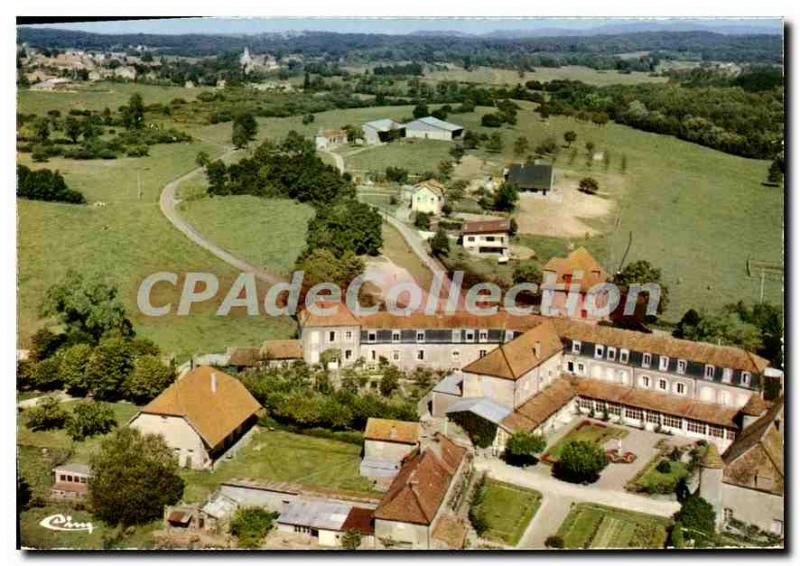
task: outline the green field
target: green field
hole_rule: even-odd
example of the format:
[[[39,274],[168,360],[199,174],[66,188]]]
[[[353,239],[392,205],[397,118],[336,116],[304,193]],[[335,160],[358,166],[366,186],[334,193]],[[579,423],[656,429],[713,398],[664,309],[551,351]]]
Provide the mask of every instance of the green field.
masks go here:
[[[542,494],[538,492],[491,479],[487,479],[485,485],[485,492],[480,506],[486,520],[488,527],[482,536],[513,546],[518,543],[528,525],[537,512],[541,503]]]
[[[437,166],[440,162],[453,159],[448,153],[453,144],[444,141],[407,138],[379,146],[370,146],[355,151],[350,155],[343,153],[347,170],[357,174],[361,174],[369,172],[384,172],[388,166],[405,168],[409,173],[416,174],[427,172],[437,173]]]
[[[569,514],[560,527],[557,534],[564,539],[566,549],[603,549],[622,548],[657,549],[664,548],[670,519],[589,503],[578,503],[573,506]]]
[[[597,70],[581,66],[566,66],[558,68],[539,67],[535,72],[526,71],[522,77],[517,70],[481,67],[468,71],[462,68],[434,71],[425,74],[425,79],[440,81],[446,80],[494,85],[514,85],[533,80],[544,82],[556,80],[575,80],[590,84],[601,86],[615,84],[658,83],[667,81],[667,77],[652,77],[642,72],[620,73],[615,70]]]
[[[372,493],[371,482],[359,475],[361,447],[355,444],[279,431],[262,430],[258,431],[245,447],[240,450],[233,460],[222,462],[213,472],[190,470],[182,471],[186,484],[184,501],[203,501],[221,482],[237,478],[243,479],[285,481],[343,490]]]
[[[637,492],[642,492],[650,494],[670,494],[675,492],[675,489],[679,481],[689,476],[689,471],[687,468],[687,464],[681,461],[674,461],[662,454],[656,456],[627,484],[626,489]],[[660,472],[657,467],[661,461],[667,461],[669,464],[669,472],[665,473]]]
[[[192,316],[180,317],[173,314],[158,318],[146,317],[139,312],[135,299],[139,284],[145,276],[157,271],[169,271],[181,274],[190,271],[212,272],[221,280],[220,288],[224,291],[237,275],[234,270],[197,246],[175,229],[161,213],[158,203],[161,188],[169,181],[193,169],[196,154],[202,150],[214,156],[222,153],[218,141],[230,132],[228,126],[199,127],[192,133],[208,140],[185,144],[152,146],[149,157],[85,161],[53,159],[44,164],[31,164],[29,154],[19,154],[19,161],[33,167],[45,167],[61,170],[71,188],[81,191],[89,201],[103,206],[77,206],[53,203],[18,200],[18,243],[19,323],[20,343],[24,348],[29,338],[43,323],[39,310],[45,291],[64,276],[69,269],[98,274],[117,286],[138,333],[153,340],[165,351],[183,359],[192,354],[226,350],[227,346],[259,344],[265,339],[293,336],[295,326],[292,320],[242,316],[217,317],[214,313],[223,297],[192,310]],[[156,299],[177,304],[179,291],[163,288]],[[143,198],[137,199],[137,172],[141,177]]]
[[[617,438],[623,438],[628,434],[627,430],[618,427],[608,426],[602,427],[596,424],[582,425],[582,423],[562,437],[553,445],[547,449],[543,456],[549,462],[556,462],[560,457],[561,452],[566,444],[576,441],[586,441],[598,443],[601,447],[610,440]]]
[[[311,206],[286,199],[267,199],[244,195],[200,199],[185,201],[179,205],[180,214],[197,230],[216,244],[256,266],[265,268],[280,275],[289,275],[298,256],[305,246],[306,223],[314,214]]]
[[[59,110],[63,115],[72,109],[101,111],[107,107],[114,111],[120,106],[127,104],[132,93],[140,93],[146,104],[159,103],[168,103],[175,98],[182,98],[187,101],[195,100],[197,95],[206,90],[214,90],[207,87],[201,87],[189,89],[177,86],[159,86],[136,83],[98,82],[89,84],[77,84],[72,86],[69,91],[46,91],[24,90],[19,93],[17,111],[24,114],[43,114],[50,110]]]

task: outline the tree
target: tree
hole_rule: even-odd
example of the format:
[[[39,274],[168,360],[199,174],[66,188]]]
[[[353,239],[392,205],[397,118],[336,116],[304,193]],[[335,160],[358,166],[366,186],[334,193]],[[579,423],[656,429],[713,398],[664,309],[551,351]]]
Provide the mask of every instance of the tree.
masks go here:
[[[466,130],[463,135],[463,144],[466,149],[475,149],[479,147],[480,143],[480,138],[478,134],[471,130]]]
[[[579,190],[582,192],[593,195],[597,193],[599,189],[599,184],[594,178],[590,177],[585,177],[580,180],[579,185]]]
[[[437,257],[448,256],[450,251],[450,241],[443,227],[439,227],[434,235],[430,240],[431,251],[433,255]]]
[[[242,112],[234,116],[232,134],[232,142],[236,148],[240,148],[244,147],[255,138],[258,130],[258,125],[252,113],[248,112]]]
[[[777,159],[772,161],[768,171],[767,184],[776,186],[780,185],[783,179],[783,173],[780,165]]]
[[[77,143],[77,141],[82,132],[82,126],[79,120],[72,116],[67,116],[65,120],[64,129],[64,133],[73,143]]]
[[[134,365],[134,355],[132,351],[130,341],[118,336],[111,336],[102,340],[94,349],[86,366],[86,380],[91,392],[97,399],[106,400],[115,400],[123,396],[123,386]]]
[[[523,136],[519,136],[515,141],[513,150],[515,155],[519,156],[523,155],[529,151],[529,143],[527,138]]]
[[[37,362],[30,368],[29,377],[29,382],[32,388],[41,391],[48,391],[58,389],[63,386],[63,381],[60,372],[60,361],[58,356],[54,356],[38,362]]]
[[[577,140],[577,135],[575,131],[569,130],[570,131],[566,131],[563,135],[565,142],[566,142],[568,147],[570,147],[572,143],[573,143]]]
[[[546,441],[542,435],[524,431],[518,431],[510,436],[506,444],[505,450],[505,454],[507,462],[512,465],[522,466],[536,462],[536,455],[545,449],[546,445]]]
[[[183,494],[184,482],[178,474],[178,461],[172,450],[161,435],[142,434],[137,428],[123,427],[103,441],[99,451],[91,460],[93,475],[89,480],[89,501],[97,517],[112,526],[119,525],[126,526],[147,523],[162,517],[164,507],[178,502]]]
[[[621,272],[617,273],[614,278],[614,283],[621,287],[627,288],[633,284],[639,284],[644,285],[650,283],[654,283],[660,286],[661,291],[661,295],[659,303],[657,307],[657,312],[661,314],[667,306],[669,301],[669,288],[663,283],[661,270],[655,267],[645,260],[637,260],[626,265]]]
[[[50,121],[47,119],[42,117],[35,120],[34,125],[34,137],[36,141],[41,143],[47,141],[49,137],[50,133]]]
[[[384,397],[389,397],[399,388],[399,381],[402,374],[396,366],[392,365],[387,365],[383,370],[381,380],[379,384],[379,390]]]
[[[313,123],[315,119],[315,117],[313,113],[309,113],[304,115],[302,119],[302,123],[303,125],[307,125]]]
[[[605,454],[601,446],[595,442],[578,440],[566,443],[562,449],[559,459],[554,468],[554,472],[559,478],[572,483],[590,483],[596,481],[599,477],[600,472],[604,469],[608,462]]]
[[[54,333],[45,327],[36,331],[31,338],[31,345],[29,355],[31,361],[42,361],[53,356],[64,343],[64,336]]]
[[[485,448],[492,445],[497,435],[497,425],[471,412],[463,411],[463,412],[450,413],[449,417],[466,432],[474,446],[478,448]]]
[[[63,351],[60,357],[60,362],[59,369],[65,388],[71,393],[82,395],[89,391],[90,387],[87,380],[86,369],[93,348],[89,344],[79,343],[71,346]]]
[[[493,198],[492,209],[499,211],[508,212],[513,211],[519,199],[519,193],[517,187],[514,183],[503,183],[496,191]]]
[[[421,230],[429,230],[432,213],[426,212],[416,212],[414,219],[414,226]]]
[[[424,102],[418,102],[415,106],[412,112],[414,118],[417,119],[425,117],[430,115],[427,104]]]
[[[53,201],[75,204],[85,204],[85,199],[79,191],[69,189],[64,178],[59,172],[48,169],[40,169],[33,171],[23,165],[17,165],[17,197],[34,200]]]
[[[670,547],[678,549],[684,548],[684,544],[683,527],[680,521],[676,521],[673,525],[670,532]]]
[[[481,125],[484,127],[498,128],[498,127],[502,126],[503,120],[498,114],[493,113],[489,113],[482,116],[481,121]]]
[[[93,436],[109,433],[117,424],[113,411],[110,406],[103,403],[92,401],[84,401],[75,405],[66,423],[66,429],[71,438],[76,441],[80,441]]]
[[[490,137],[486,145],[486,149],[490,152],[494,153],[498,153],[502,151],[503,147],[503,140],[501,134],[498,132],[494,132]]]
[[[342,534],[341,541],[342,547],[347,550],[355,550],[359,548],[361,544],[362,540],[362,536],[358,531],[352,530],[347,530]]]
[[[305,288],[310,288],[318,283],[331,282],[344,288],[356,277],[363,273],[365,265],[363,260],[351,252],[346,252],[340,256],[336,255],[331,249],[319,248],[311,251],[297,262],[296,269],[305,273],[303,283]]]
[[[195,159],[195,163],[200,167],[207,167],[211,161],[208,153],[204,151],[199,151]]]
[[[126,397],[137,404],[144,404],[157,396],[174,381],[175,377],[173,368],[164,364],[157,356],[145,355],[136,359],[133,370],[125,381],[124,386]]]
[[[363,130],[361,127],[347,124],[342,128],[346,133],[348,143],[353,143],[359,139],[363,139],[364,135]]]
[[[71,269],[61,282],[49,288],[45,296],[42,310],[45,316],[55,316],[64,327],[66,335],[74,342],[82,342],[97,343],[104,334],[114,331],[123,336],[130,336],[134,334],[132,324],[128,318],[123,303],[119,300],[116,287],[109,285],[97,277],[85,277]]]
[[[679,523],[686,529],[698,531],[705,534],[712,534],[715,530],[716,518],[716,514],[711,504],[697,494],[689,496],[682,504],[680,509],[674,516],[674,520]]]
[[[63,409],[58,398],[53,395],[47,395],[37,401],[36,405],[25,412],[27,416],[26,426],[30,429],[35,431],[40,430],[61,429],[65,426],[68,416],[67,412]]]
[[[268,533],[273,527],[277,514],[269,511],[261,507],[238,507],[230,524],[230,530],[231,534],[237,537],[239,547],[244,548],[258,548],[261,544]]]
[[[595,144],[591,141],[587,141],[585,144],[585,147],[587,151],[587,154],[591,157],[593,154],[595,148]]]

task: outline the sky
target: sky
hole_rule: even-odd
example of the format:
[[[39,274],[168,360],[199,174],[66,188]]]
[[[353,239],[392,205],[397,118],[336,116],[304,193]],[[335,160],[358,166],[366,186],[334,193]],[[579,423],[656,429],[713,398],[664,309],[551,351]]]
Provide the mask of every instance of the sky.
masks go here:
[[[197,33],[214,34],[247,34],[306,30],[311,31],[331,31],[343,33],[375,33],[404,34],[417,31],[456,31],[475,34],[507,30],[529,30],[532,34],[566,30],[579,33],[609,26],[630,25],[647,22],[669,29],[682,29],[699,26],[705,28],[720,30],[734,26],[758,27],[763,32],[782,33],[782,22],[778,19],[754,19],[656,20],[605,18],[415,18],[256,18],[187,18],[180,19],[138,20],[103,22],[87,22],[52,24],[37,26],[111,34],[134,33],[175,34]]]

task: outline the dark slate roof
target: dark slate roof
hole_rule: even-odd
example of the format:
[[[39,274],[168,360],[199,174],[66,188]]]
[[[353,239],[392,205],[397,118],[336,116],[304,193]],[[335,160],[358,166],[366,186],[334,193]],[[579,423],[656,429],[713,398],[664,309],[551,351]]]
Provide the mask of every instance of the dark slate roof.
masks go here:
[[[521,189],[552,189],[553,166],[549,164],[512,164],[509,169],[506,180],[517,185]]]

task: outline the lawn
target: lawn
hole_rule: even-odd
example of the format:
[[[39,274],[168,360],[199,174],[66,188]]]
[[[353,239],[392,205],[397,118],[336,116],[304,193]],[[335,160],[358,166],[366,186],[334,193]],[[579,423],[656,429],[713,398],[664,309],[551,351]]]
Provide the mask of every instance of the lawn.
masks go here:
[[[488,527],[482,536],[499,541],[511,546],[517,545],[525,530],[539,508],[542,496],[538,491],[521,488],[513,485],[487,478],[485,485],[485,490],[480,507],[486,520]]]
[[[562,437],[543,454],[543,460],[549,463],[557,462],[559,458],[564,446],[570,442],[577,441],[586,441],[598,443],[602,447],[610,440],[617,438],[623,438],[627,435],[627,431],[621,428],[582,421],[572,430]]]
[[[233,460],[222,462],[213,472],[192,470],[184,470],[182,474],[186,481],[184,500],[188,502],[203,501],[221,482],[237,478],[246,478],[254,480],[269,480],[293,482],[336,489],[371,493],[371,482],[359,475],[361,447],[354,444],[286,432],[261,429],[255,433],[247,446],[242,448]]]
[[[405,138],[390,143],[366,147],[343,153],[347,170],[355,174],[364,174],[370,172],[384,173],[387,167],[399,167],[405,169],[412,174],[418,174],[426,172],[436,173],[438,164],[443,161],[452,160],[449,151],[453,146],[451,142],[436,140],[427,140],[412,138]],[[454,115],[451,119],[456,123],[461,115]]]
[[[430,289],[433,279],[433,275],[426,265],[423,264],[419,258],[410,247],[398,230],[386,222],[384,222],[382,232],[383,239],[382,254],[388,258],[395,264],[407,270],[422,289]]]
[[[246,195],[191,199],[179,205],[180,214],[199,232],[226,250],[256,266],[286,277],[291,273],[297,257],[305,247],[306,224],[314,214],[312,206],[287,199],[267,199]]]
[[[627,484],[626,489],[637,492],[642,492],[650,494],[658,493],[663,494],[674,493],[677,485],[680,480],[684,478],[688,478],[689,474],[686,463],[679,461],[674,461],[662,454],[658,454]],[[666,461],[669,465],[669,472],[665,473],[660,472],[657,468],[660,461]]]
[[[542,82],[547,82],[555,80],[576,80],[589,84],[600,86],[615,84],[660,83],[667,82],[667,77],[653,77],[646,73],[641,72],[621,73],[614,70],[596,70],[588,67],[578,66],[566,66],[558,68],[541,67],[532,72],[528,71],[521,76],[517,70],[479,67],[469,71],[462,68],[457,68],[446,70],[439,70],[426,73],[425,79],[439,81],[445,80],[493,85],[510,85],[523,84],[528,81],[535,80]]]
[[[670,519],[589,503],[579,503],[573,505],[567,517],[559,528],[558,534],[564,541],[565,547],[571,549],[581,549],[585,548],[598,549],[621,548],[659,549],[664,547]]]
[[[506,163],[521,159],[513,155],[513,143],[518,136],[525,136],[533,149],[547,137],[563,144],[563,132],[570,130],[577,132],[577,156],[573,158],[570,150],[562,149],[555,160],[556,170],[565,169],[577,175],[602,175],[614,180],[612,187],[601,186],[601,191],[616,202],[612,215],[601,219],[594,218],[585,221],[602,234],[590,238],[588,247],[610,274],[618,270],[620,263],[644,259],[661,269],[670,295],[665,317],[675,323],[689,307],[712,309],[741,300],[752,303],[759,299],[761,279],[748,276],[746,266],[748,258],[782,263],[784,199],[782,190],[762,186],[769,165],[768,161],[741,158],[672,137],[642,131],[612,123],[602,126],[581,122],[569,117],[555,116],[543,121],[533,111],[533,103],[518,102],[520,108],[515,126],[485,128],[480,125],[480,117],[494,109],[480,107],[474,113],[451,115],[451,120],[479,133],[501,132],[504,143],[502,152],[492,153],[482,148],[470,153],[490,161],[498,175]],[[602,161],[587,163],[584,146],[587,141],[593,141],[596,151],[608,151],[610,158],[608,171]],[[784,302],[781,282],[767,279],[764,299],[776,303]],[[537,236],[528,241],[535,245],[538,239],[547,254],[556,249],[548,238]],[[584,238],[572,240],[575,245],[585,245]]]
[[[138,333],[155,341],[164,351],[182,360],[193,354],[224,351],[228,346],[257,344],[268,338],[285,338],[293,335],[296,325],[288,318],[266,320],[260,317],[235,316],[219,317],[214,314],[222,299],[222,294],[202,308],[193,309],[192,316],[177,317],[174,313],[159,318],[147,317],[138,311],[136,296],[139,284],[145,276],[158,271],[171,271],[180,275],[189,271],[209,272],[219,276],[223,291],[237,275],[234,270],[194,244],[170,224],[160,211],[158,201],[161,188],[169,181],[194,168],[195,155],[203,149],[213,156],[221,152],[217,141],[224,134],[219,127],[197,128],[211,141],[153,146],[148,157],[84,161],[53,159],[44,164],[31,164],[29,154],[19,154],[19,161],[33,167],[60,169],[71,189],[81,190],[90,202],[102,202],[105,206],[81,206],[18,200],[18,314],[20,347],[27,347],[29,336],[43,324],[39,309],[45,292],[71,269],[87,274],[97,274],[116,286]],[[163,285],[155,299],[176,305],[179,291]],[[137,199],[137,172],[141,177],[143,198]]]
[[[114,111],[120,106],[127,104],[131,95],[135,93],[141,94],[146,104],[159,103],[165,104],[176,98],[182,98],[187,101],[195,100],[198,94],[207,90],[213,90],[206,87],[188,89],[180,86],[159,86],[134,83],[98,82],[73,85],[68,91],[45,91],[25,90],[19,91],[17,111],[24,114],[44,114],[49,110],[59,110],[62,115],[73,109],[101,111],[107,107]]]

